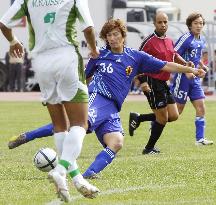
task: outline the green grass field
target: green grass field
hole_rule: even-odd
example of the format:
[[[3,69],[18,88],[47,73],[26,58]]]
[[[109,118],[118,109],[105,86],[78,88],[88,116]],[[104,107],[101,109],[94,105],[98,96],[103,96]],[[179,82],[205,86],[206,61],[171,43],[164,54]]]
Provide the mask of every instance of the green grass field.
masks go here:
[[[126,134],[125,141],[125,145],[111,165],[102,172],[99,179],[90,181],[94,184],[101,190],[101,194],[97,198],[92,200],[83,198],[74,188],[69,181],[70,192],[73,198],[71,204],[78,205],[86,205],[90,204],[101,205],[108,205],[112,204],[121,205],[197,205],[216,205],[216,152],[215,145],[206,147],[196,147],[194,135],[194,118],[195,112],[189,102],[182,115],[177,122],[169,123],[166,127],[162,136],[157,145],[161,150],[162,154],[155,156],[145,156],[141,154],[144,145],[148,139],[148,135],[149,123],[143,123],[132,138],[128,135],[128,116],[130,111],[146,112],[150,111],[146,102],[126,102],[121,112],[123,126]],[[40,171],[35,168],[32,161],[33,156],[38,149],[42,147],[49,147],[54,148],[53,137],[39,139],[12,150],[8,150],[7,145],[8,139],[12,136],[21,132],[35,128],[49,122],[49,117],[45,107],[41,106],[40,102],[0,102],[0,201],[0,205],[56,205],[61,204],[56,198],[53,187],[46,178],[47,174]],[[84,171],[92,161],[96,155],[102,148],[98,142],[94,134],[86,136],[81,156],[79,157],[78,161],[81,171]],[[216,142],[216,128],[215,124],[216,120],[215,114],[216,110],[215,102],[206,102],[207,112],[207,125],[206,136]]]

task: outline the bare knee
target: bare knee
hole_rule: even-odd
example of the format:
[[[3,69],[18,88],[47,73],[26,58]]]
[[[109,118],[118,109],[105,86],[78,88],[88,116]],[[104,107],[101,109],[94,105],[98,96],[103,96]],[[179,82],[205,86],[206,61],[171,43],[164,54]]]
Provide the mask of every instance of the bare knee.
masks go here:
[[[123,135],[119,132],[111,132],[113,133],[108,133],[104,135],[104,142],[110,149],[116,153],[120,150],[122,149],[123,145],[123,139],[124,139]]]
[[[166,125],[167,121],[168,123],[168,118],[165,116],[162,117],[161,115],[160,117],[156,117],[156,121],[161,124],[164,125]]]
[[[116,142],[118,143],[114,143],[112,146],[111,144],[112,148],[110,146],[110,149],[114,151],[116,153],[121,150],[123,146],[123,142]]]
[[[179,115],[177,114],[175,115],[173,115],[169,116],[168,122],[169,120],[169,122],[176,121],[178,119]]]

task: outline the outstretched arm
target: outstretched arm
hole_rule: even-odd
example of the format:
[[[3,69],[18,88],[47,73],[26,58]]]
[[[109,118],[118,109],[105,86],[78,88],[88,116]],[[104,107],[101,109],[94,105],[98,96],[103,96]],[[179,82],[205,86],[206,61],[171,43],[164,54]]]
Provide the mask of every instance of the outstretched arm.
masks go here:
[[[93,27],[89,27],[87,28],[83,31],[84,33],[84,35],[89,46],[90,52],[90,57],[95,58],[97,58],[99,56],[99,52],[96,46],[95,33]]]
[[[206,72],[210,71],[209,70],[209,69],[201,60],[199,64],[199,65],[201,69],[202,69]]]
[[[188,62],[183,59],[177,52],[174,58],[174,62],[179,64],[184,65],[191,67],[195,68],[193,67],[195,67],[194,63],[190,61]],[[195,77],[196,76],[192,73],[186,73],[186,77],[189,79],[191,79]]]
[[[167,63],[161,70],[168,72],[186,73],[192,73],[196,76],[203,78],[204,77],[206,72],[202,69],[195,69],[191,67],[182,65],[172,62],[167,62]]]
[[[12,56],[21,58],[24,52],[22,44],[19,42],[13,34],[12,31],[12,29],[7,28],[5,25],[0,22],[0,28],[2,32],[5,37],[9,42],[10,44],[10,55]]]

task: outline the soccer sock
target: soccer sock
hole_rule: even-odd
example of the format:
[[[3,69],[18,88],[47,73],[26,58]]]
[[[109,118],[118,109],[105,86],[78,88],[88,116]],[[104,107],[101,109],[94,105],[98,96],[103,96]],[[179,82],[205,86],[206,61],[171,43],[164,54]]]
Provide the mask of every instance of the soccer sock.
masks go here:
[[[81,174],[79,168],[78,170],[78,166],[76,162],[76,161],[72,164],[71,165],[68,170],[69,175],[72,179],[73,182],[79,181],[83,179],[83,176]]]
[[[151,114],[140,114],[138,117],[139,122],[150,121],[155,121],[156,119],[156,117],[154,113],[149,113]]]
[[[80,153],[81,152],[83,140],[86,134],[86,130],[82,127],[78,126],[73,126],[65,137],[63,144],[63,148],[61,158],[61,160],[64,160],[70,163],[71,164],[73,164],[75,160],[76,160]]]
[[[53,124],[50,124],[46,125],[42,127],[36,129],[25,133],[26,137],[26,140],[29,141],[33,140],[37,138],[47,137],[48,136],[52,136],[54,133],[54,129]]]
[[[195,120],[196,134],[196,139],[197,141],[203,138],[204,138],[205,134],[205,118],[203,117],[196,117]]]
[[[84,176],[89,176],[92,172],[93,171],[94,173],[98,173],[103,170],[106,166],[112,162],[115,157],[115,152],[114,152],[108,147],[107,147],[97,155],[94,162],[93,162],[85,172],[83,175]]]
[[[55,143],[57,150],[58,153],[61,158],[62,151],[63,145],[63,144],[65,137],[68,133],[67,131],[63,132],[54,133],[54,137]]]
[[[166,125],[163,125],[159,123],[156,121],[155,120],[152,124],[151,134],[148,142],[146,146],[145,147],[146,149],[150,149],[154,148],[154,147],[156,143],[160,137],[165,126]]]
[[[55,168],[56,171],[63,175],[66,175],[67,171],[70,166],[70,163],[68,161],[60,159],[56,167]]]

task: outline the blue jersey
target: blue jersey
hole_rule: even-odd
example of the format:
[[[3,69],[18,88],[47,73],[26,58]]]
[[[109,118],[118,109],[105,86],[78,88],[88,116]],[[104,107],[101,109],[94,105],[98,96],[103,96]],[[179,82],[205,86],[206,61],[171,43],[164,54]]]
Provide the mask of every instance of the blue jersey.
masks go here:
[[[205,46],[205,39],[203,36],[199,36],[201,37],[197,39],[191,32],[187,32],[179,38],[175,45],[175,50],[187,61],[191,61],[194,63],[195,67],[197,67],[200,61],[202,53],[202,50]]]
[[[175,99],[175,101],[181,104],[185,104],[187,101],[187,97],[189,97],[191,101],[192,101],[205,98],[204,92],[202,88],[200,78],[196,77],[192,79],[188,79],[184,73],[176,73],[174,77],[172,88],[173,95]],[[201,60],[202,50],[205,46],[205,41],[204,37],[200,36],[199,38],[195,38],[195,36],[190,32],[188,32],[180,37],[178,41],[176,42],[175,49],[186,61],[192,61],[194,64],[196,68]]]
[[[94,76],[88,87],[90,93],[94,92],[99,94],[114,101],[117,105],[118,111],[120,111],[123,103],[130,89],[132,80],[137,74],[149,72],[158,72],[164,67],[167,62],[159,60],[148,54],[142,51],[138,51],[128,47],[124,47],[124,52],[119,54],[113,52],[105,47],[100,50],[100,55],[98,59],[90,59],[87,65],[86,71],[86,77],[88,78]]]

